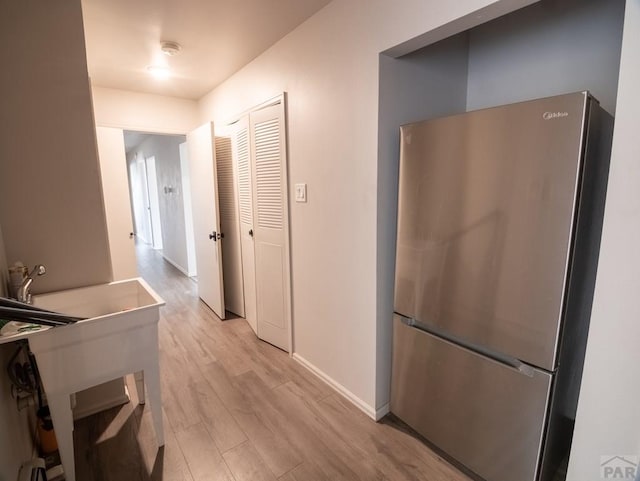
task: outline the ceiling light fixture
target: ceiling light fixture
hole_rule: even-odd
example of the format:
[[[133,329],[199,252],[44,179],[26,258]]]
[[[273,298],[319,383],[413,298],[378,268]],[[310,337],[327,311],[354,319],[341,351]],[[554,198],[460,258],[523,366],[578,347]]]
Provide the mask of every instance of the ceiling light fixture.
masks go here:
[[[181,50],[181,45],[176,42],[172,41],[162,41],[161,44],[161,49],[164,54],[168,56],[174,56],[178,54]]]
[[[170,77],[171,73],[168,67],[160,65],[151,65],[147,67],[147,71],[153,76],[158,79],[166,79]]]

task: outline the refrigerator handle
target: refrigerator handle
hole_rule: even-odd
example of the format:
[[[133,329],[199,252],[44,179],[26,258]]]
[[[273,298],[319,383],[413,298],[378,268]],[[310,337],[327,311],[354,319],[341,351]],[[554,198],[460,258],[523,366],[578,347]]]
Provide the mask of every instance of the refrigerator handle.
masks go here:
[[[492,350],[480,345],[472,343],[463,339],[448,333],[441,329],[398,314],[402,323],[409,327],[413,328],[454,344],[460,347],[480,355],[491,359],[494,361],[512,368],[529,377],[533,377],[534,371],[533,367],[515,358]]]

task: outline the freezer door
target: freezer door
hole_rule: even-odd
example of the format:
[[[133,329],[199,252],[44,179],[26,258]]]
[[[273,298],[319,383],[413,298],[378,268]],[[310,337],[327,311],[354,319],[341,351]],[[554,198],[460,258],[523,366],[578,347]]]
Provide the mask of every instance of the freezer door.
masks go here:
[[[453,335],[551,371],[556,365],[555,356],[561,317],[580,174],[585,111],[589,97],[585,92],[490,109],[403,126],[401,145],[395,299],[395,312],[449,332]]]
[[[536,369],[525,372],[503,365],[403,323],[400,316],[394,316],[394,339],[391,411],[438,447],[484,479],[495,481],[535,481],[552,375]]]

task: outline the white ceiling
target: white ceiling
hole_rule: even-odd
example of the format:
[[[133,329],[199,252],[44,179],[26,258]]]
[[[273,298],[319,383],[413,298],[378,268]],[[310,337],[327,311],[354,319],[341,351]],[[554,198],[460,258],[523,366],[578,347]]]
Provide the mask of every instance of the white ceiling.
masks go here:
[[[198,99],[221,83],[331,1],[326,0],[88,0],[82,0],[89,74],[93,85],[194,99]],[[146,67],[153,64],[167,64],[172,71],[172,77],[164,80],[155,79],[148,74]],[[172,58],[161,53],[160,40],[176,41],[182,45],[182,52]]]

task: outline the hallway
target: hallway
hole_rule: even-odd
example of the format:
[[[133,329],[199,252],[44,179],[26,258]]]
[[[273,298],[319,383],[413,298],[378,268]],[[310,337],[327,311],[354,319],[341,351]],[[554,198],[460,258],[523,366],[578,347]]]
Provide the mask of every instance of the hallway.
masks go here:
[[[157,450],[149,409],[136,403],[132,377],[126,379],[133,402],[75,422],[76,477],[80,481],[246,481],[405,480],[454,481],[468,479],[391,419],[375,423],[332,389],[280,350],[257,339],[244,319],[219,320],[197,297],[197,285],[164,260],[158,252],[146,247],[137,247],[139,272],[167,303],[161,310],[159,337],[165,436],[166,446]]]

